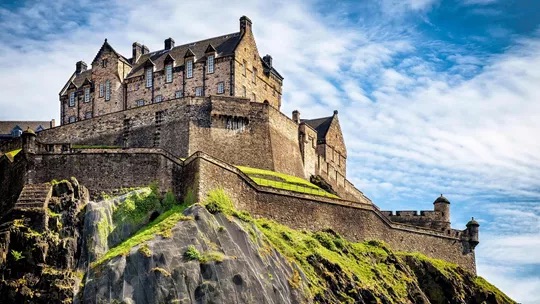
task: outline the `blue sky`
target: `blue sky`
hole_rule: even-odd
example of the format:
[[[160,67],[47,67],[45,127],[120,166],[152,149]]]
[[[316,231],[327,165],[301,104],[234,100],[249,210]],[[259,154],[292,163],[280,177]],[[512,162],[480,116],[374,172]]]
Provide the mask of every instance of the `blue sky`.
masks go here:
[[[540,303],[540,230],[540,95],[537,90],[540,84],[540,0],[397,0],[334,2],[314,1],[226,1],[221,2],[199,1],[61,1],[51,3],[24,1],[0,1],[0,44],[3,50],[0,56],[0,120],[59,118],[58,93],[73,71],[77,60],[91,61],[105,38],[120,52],[130,58],[132,42],[139,41],[154,50],[162,49],[164,39],[171,36],[179,44],[237,31],[239,16],[250,16],[261,55],[271,54],[278,70],[285,78],[282,111],[289,115],[295,109],[299,109],[303,118],[330,116],[334,108],[338,110],[348,149],[348,177],[382,209],[431,209],[433,200],[442,192],[452,203],[452,226],[461,230],[472,215],[481,223],[481,242],[477,249],[478,272],[521,303]]]

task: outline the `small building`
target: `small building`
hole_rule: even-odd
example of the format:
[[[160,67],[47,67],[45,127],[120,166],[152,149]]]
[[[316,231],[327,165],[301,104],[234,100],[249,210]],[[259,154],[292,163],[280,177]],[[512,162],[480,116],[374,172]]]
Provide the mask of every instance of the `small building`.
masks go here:
[[[29,128],[37,132],[43,131],[43,130],[55,127],[55,120],[53,119],[50,121],[0,121],[0,144],[6,141],[9,141],[13,139],[21,136],[23,132]]]

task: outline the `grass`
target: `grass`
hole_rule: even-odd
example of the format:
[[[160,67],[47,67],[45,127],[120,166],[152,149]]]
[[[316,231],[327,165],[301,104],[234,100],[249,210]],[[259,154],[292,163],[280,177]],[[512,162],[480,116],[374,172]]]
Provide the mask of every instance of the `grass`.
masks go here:
[[[242,166],[237,166],[237,168],[245,174],[257,184],[257,185],[262,186],[302,193],[328,197],[333,198],[340,198],[337,196],[327,192],[314,184],[304,179],[282,173],[266,170]]]
[[[7,152],[4,154],[8,159],[11,162],[13,162],[15,157],[22,149],[17,149],[15,150],[14,150]]]
[[[18,260],[24,259],[24,255],[20,252],[15,250],[11,250],[10,252],[13,257],[15,261],[20,261]]]
[[[183,204],[181,205],[177,205],[162,214],[156,219],[129,238],[117,246],[111,249],[90,266],[95,267],[115,257],[128,254],[131,249],[132,248],[152,239],[158,235],[169,234],[171,229],[180,221],[185,220],[191,220],[192,218],[183,215],[183,211],[187,206]]]
[[[332,232],[319,231],[314,233],[310,232],[301,232],[267,219],[257,219],[253,222],[265,236],[271,248],[275,248],[289,260],[299,266],[306,277],[306,282],[312,295],[322,294],[329,288],[319,272],[310,260],[316,259],[337,266],[342,272],[347,281],[354,282],[354,285],[371,290],[375,293],[390,298],[396,298],[406,300],[407,294],[407,285],[411,280],[406,273],[398,270],[395,264],[386,262],[391,257],[383,242],[374,242],[352,243]],[[294,275],[289,281],[292,287],[299,286],[301,277]],[[344,294],[340,300],[344,302],[353,300]]]

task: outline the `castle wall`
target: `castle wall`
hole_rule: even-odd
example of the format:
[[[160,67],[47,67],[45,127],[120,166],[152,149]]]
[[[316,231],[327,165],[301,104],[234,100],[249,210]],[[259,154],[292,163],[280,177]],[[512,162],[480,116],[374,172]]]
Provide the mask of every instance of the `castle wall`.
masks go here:
[[[302,156],[304,168],[304,173],[307,178],[317,174],[317,167],[318,157],[316,151],[316,146],[317,134],[315,130],[305,123],[301,123],[299,126],[299,132],[300,148]]]
[[[26,175],[27,169],[26,164],[26,160],[22,152],[21,152],[16,155],[13,163],[8,160],[4,157],[0,159],[0,218],[15,205],[18,197],[24,186],[26,179]]]
[[[202,110],[190,122],[189,154],[199,151],[203,151],[219,159],[223,159],[232,164],[241,165],[270,170],[274,170],[274,164],[272,156],[272,148],[270,141],[268,119],[269,106],[261,103],[253,103],[241,98],[231,98],[221,99],[217,97],[212,97],[212,102],[207,104],[208,108]],[[243,125],[234,125],[237,121]],[[232,125],[227,124],[232,120]]]
[[[244,179],[241,174],[232,167],[202,156],[200,163],[199,179],[205,182],[200,184],[199,199],[203,200],[207,193],[217,188],[223,188],[232,198],[237,208],[248,212],[255,216],[269,218],[296,229],[304,229],[315,231],[325,228],[330,228],[347,238],[354,241],[361,241],[371,239],[385,240],[394,250],[420,252],[434,258],[443,259],[457,264],[474,273],[476,272],[474,252],[464,254],[465,246],[461,239],[461,232],[457,230],[451,230],[446,233],[400,224],[392,223],[371,204],[363,204],[299,194],[285,193],[281,191],[267,188],[263,189]]]
[[[381,211],[381,213],[388,217],[391,221],[401,223],[429,228],[443,231],[449,228],[447,222],[443,221],[443,216],[441,212],[434,211],[430,210],[424,211],[394,211],[396,212],[388,211]]]
[[[298,125],[275,108],[269,106],[270,137],[274,167],[274,171],[281,172],[309,179],[309,176],[305,176],[298,136]]]
[[[179,172],[177,168],[178,164],[158,153],[150,151],[140,151],[120,150],[112,151],[96,149],[77,153],[47,154],[36,154],[31,160],[29,169],[31,170],[28,176],[32,183],[44,183],[52,180],[68,179],[72,176],[76,177],[80,183],[88,188],[92,196],[98,194],[102,191],[110,191],[122,188],[142,186],[147,186],[151,183],[157,181],[159,186],[163,191],[172,190],[178,186],[174,183],[173,172]]]

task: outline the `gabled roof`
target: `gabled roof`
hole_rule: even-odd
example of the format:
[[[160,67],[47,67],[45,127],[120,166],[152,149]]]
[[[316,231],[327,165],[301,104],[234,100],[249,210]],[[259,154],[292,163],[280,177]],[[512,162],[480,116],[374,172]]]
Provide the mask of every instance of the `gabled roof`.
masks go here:
[[[192,51],[197,61],[202,60],[202,61],[206,60],[206,51],[210,43],[215,49],[218,57],[226,56],[234,54],[236,47],[240,41],[241,37],[240,32],[234,33],[225,35],[177,46],[169,50],[161,50],[142,55],[136,63],[132,63],[133,67],[127,78],[142,76],[144,72],[144,68],[143,63],[149,58],[154,62],[156,71],[163,70],[165,58],[169,55],[176,60],[177,66],[183,66],[184,58],[189,48]]]
[[[303,122],[307,124],[317,131],[317,141],[321,141],[325,139],[327,133],[334,117],[335,116],[332,116],[328,117],[313,119],[301,119],[301,122]]]
[[[60,95],[65,95],[67,91],[71,84],[73,84],[76,88],[80,88],[87,80],[90,84],[91,82],[91,69],[87,69],[89,70],[84,71],[79,74],[74,73],[67,82],[60,92]]]
[[[114,53],[118,58],[122,58],[123,59],[128,63],[130,62],[129,60],[119,53],[114,50],[112,46],[108,43],[107,39],[106,38],[102,46],[96,55],[92,62],[92,64],[100,57],[101,53],[105,51],[107,49]]]
[[[0,121],[0,134],[10,134],[13,129],[17,127],[21,130],[25,130],[29,127],[34,130],[37,130],[40,126],[44,129],[46,129],[50,128],[51,121]]]
[[[213,44],[209,44],[207,48],[206,49],[205,53],[212,53],[216,52],[216,49],[211,45]]]

